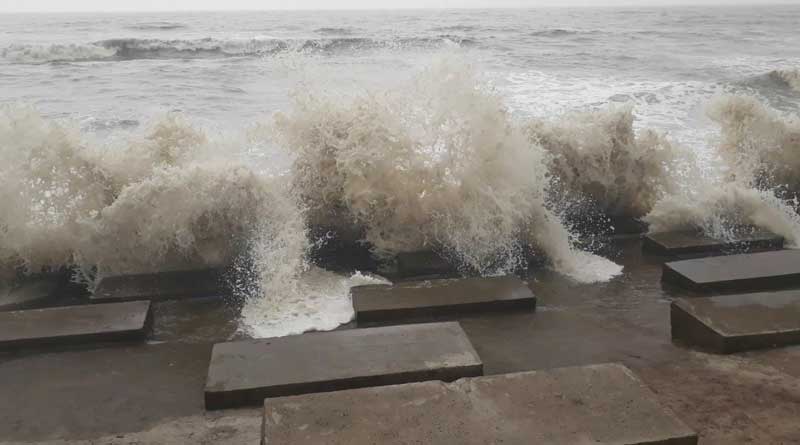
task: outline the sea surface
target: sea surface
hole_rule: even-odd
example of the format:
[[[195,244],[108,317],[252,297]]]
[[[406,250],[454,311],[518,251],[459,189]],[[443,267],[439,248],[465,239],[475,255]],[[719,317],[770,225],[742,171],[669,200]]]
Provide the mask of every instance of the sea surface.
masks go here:
[[[625,271],[599,255],[583,229],[596,226],[597,215],[641,219],[657,230],[696,228],[722,235],[751,224],[783,234],[792,245],[800,240],[800,222],[785,192],[800,189],[800,30],[800,6],[613,8],[84,14],[0,14],[0,265],[0,270],[32,272],[67,265],[76,269],[76,279],[92,283],[101,275],[233,261],[239,265],[241,293],[248,303],[242,313],[242,329],[257,337],[336,327],[350,319],[349,286],[385,281],[375,275],[335,273],[309,264],[309,253],[338,233],[353,233],[385,259],[398,252],[433,248],[470,272],[497,274],[523,268],[532,247],[555,270],[581,282],[606,281]],[[321,238],[317,227],[334,228]]]

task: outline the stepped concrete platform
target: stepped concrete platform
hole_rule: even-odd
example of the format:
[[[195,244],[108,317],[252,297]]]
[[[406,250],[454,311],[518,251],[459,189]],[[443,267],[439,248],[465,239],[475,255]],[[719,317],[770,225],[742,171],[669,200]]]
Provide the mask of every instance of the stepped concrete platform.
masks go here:
[[[91,298],[92,302],[111,302],[141,300],[164,300],[199,297],[217,296],[224,292],[222,284],[222,269],[200,269],[197,270],[174,271],[150,274],[109,276],[101,279]]]
[[[447,279],[397,283],[393,285],[372,285],[355,287],[351,289],[356,320],[362,322],[409,319],[426,316],[443,316],[477,312],[512,310],[535,310],[536,299],[526,283],[513,275],[503,277]]]
[[[458,274],[456,269],[447,261],[438,254],[431,251],[414,252],[400,253],[396,256],[398,277],[403,278],[428,276],[451,277]]]
[[[728,295],[704,298],[678,299],[671,304],[671,326],[672,338],[684,343],[717,353],[730,353],[789,345],[800,344],[800,291],[791,290],[787,291]]]
[[[0,350],[13,350],[34,347],[55,346],[122,341],[135,341],[144,340],[151,325],[151,317],[150,302],[146,301],[75,306],[6,312],[0,312]]]
[[[661,255],[717,255],[727,253],[772,250],[778,250],[783,248],[784,238],[768,232],[757,232],[743,236],[734,241],[718,239],[704,235],[695,231],[678,231],[674,232],[651,233],[645,236],[643,240],[643,247],[645,251]]]
[[[453,383],[428,382],[272,399],[265,400],[262,430],[262,444],[278,445],[322,443],[329,444],[412,443],[470,445],[502,443],[521,444],[586,444],[593,443],[641,445],[647,444],[692,445],[698,443],[697,435],[672,413],[661,406],[652,392],[625,366],[612,364],[596,365],[464,379]]]
[[[385,327],[306,334],[286,337],[214,344],[205,389],[205,405],[208,410],[248,405],[260,405],[265,398],[430,380],[452,381],[459,378],[482,375],[483,365],[458,322],[449,322]]]
[[[800,286],[800,250],[781,250],[769,252],[713,257],[671,262],[663,264],[662,281],[679,285],[700,292],[739,292],[768,290]]]

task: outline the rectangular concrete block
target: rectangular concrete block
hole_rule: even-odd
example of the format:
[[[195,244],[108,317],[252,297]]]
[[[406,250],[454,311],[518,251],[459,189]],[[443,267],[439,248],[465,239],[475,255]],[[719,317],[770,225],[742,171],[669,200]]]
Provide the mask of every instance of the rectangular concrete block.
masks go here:
[[[307,444],[347,445],[354,444],[426,444],[449,445],[534,444],[696,445],[698,436],[672,413],[661,406],[652,392],[627,368],[621,365],[606,364],[463,379],[453,383],[429,382],[269,399],[265,400],[262,428],[262,444],[276,445]]]
[[[537,300],[527,285],[514,275],[503,277],[446,279],[408,282],[403,282],[392,285],[371,285],[354,287],[351,291],[357,321],[361,322],[406,319],[423,316],[453,315],[470,312],[480,312],[506,310],[535,310]]]
[[[678,231],[674,232],[651,233],[645,236],[643,240],[643,250],[660,255],[689,255],[698,254],[714,255],[726,253],[771,250],[777,250],[783,248],[784,238],[767,232],[757,232],[739,237],[736,241],[723,240],[707,236],[695,231]]]
[[[205,405],[208,410],[248,405],[260,405],[265,398],[430,380],[452,381],[464,377],[482,375],[483,364],[458,323],[449,322],[313,333],[293,336],[216,344],[212,351],[205,391]]]
[[[119,341],[139,341],[144,340],[151,325],[151,317],[150,302],[146,301],[74,306],[6,312],[0,312],[0,349],[6,350],[35,347],[70,345],[89,343],[101,343]]]
[[[420,251],[418,252],[412,252],[400,253],[396,256],[398,272],[399,278],[430,276],[448,277],[457,275],[457,271],[449,262],[433,251]]]
[[[217,296],[224,292],[222,284],[222,271],[218,269],[202,269],[198,270],[174,271],[150,274],[110,276],[101,279],[91,298],[92,302],[112,302],[142,300],[163,300],[187,298]]]
[[[0,282],[0,310],[10,310],[21,309],[44,304],[55,297],[62,285],[64,280],[59,276],[42,276],[11,282]]]
[[[713,257],[664,263],[661,280],[675,284],[700,292],[740,292],[777,289],[791,287],[800,285],[800,250],[782,250],[769,252]]]
[[[722,354],[758,349],[800,344],[800,291],[796,290],[728,295],[704,298],[679,299],[673,302],[671,308],[671,324],[672,338],[688,345]]]

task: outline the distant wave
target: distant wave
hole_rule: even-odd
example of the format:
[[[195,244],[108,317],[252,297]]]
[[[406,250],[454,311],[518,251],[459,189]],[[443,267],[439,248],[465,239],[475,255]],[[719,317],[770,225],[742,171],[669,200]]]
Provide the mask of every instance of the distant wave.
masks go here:
[[[800,68],[798,69],[776,70],[769,73],[769,77],[777,81],[786,85],[790,88],[795,91],[800,92]]]
[[[479,28],[475,26],[465,25],[453,25],[452,26],[448,26],[436,27],[432,29],[440,32],[467,32],[474,31]]]
[[[740,81],[737,84],[763,91],[771,91],[775,90],[782,91],[791,90],[795,92],[800,92],[800,69],[778,69],[759,75],[750,77]]]
[[[322,53],[330,53],[387,48],[394,49],[408,49],[435,48],[446,45],[468,46],[474,44],[473,40],[457,36],[441,35],[434,37],[383,39],[376,39],[361,37],[351,37],[308,39],[219,39],[209,38],[180,40],[125,38],[103,40],[89,44],[13,45],[0,50],[0,56],[5,59],[20,63],[103,61],[144,59],[205,58],[270,55],[287,51]]]
[[[148,22],[146,23],[142,23],[130,25],[126,27],[127,29],[138,30],[167,30],[184,29],[188,27],[183,24],[172,22]]]
[[[0,56],[5,59],[21,63],[39,63],[50,62],[81,61],[100,60],[109,58],[115,56],[115,50],[91,44],[87,45],[77,44],[52,44],[50,45],[12,45],[0,50]]]
[[[595,34],[599,31],[590,31],[572,30],[557,28],[552,29],[545,29],[531,32],[529,35],[537,37],[559,37],[575,35],[588,34]]]
[[[350,35],[355,32],[355,28],[345,27],[323,27],[314,30],[315,33],[325,35]]]

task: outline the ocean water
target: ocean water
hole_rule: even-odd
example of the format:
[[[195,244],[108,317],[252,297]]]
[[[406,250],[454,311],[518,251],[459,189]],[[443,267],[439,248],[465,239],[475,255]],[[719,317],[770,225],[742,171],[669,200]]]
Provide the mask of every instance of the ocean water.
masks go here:
[[[76,268],[76,279],[93,283],[100,275],[230,262],[241,265],[242,329],[257,337],[331,328],[350,320],[349,286],[383,279],[358,273],[347,276],[316,268],[306,258],[323,241],[310,235],[315,226],[353,233],[387,259],[397,252],[433,248],[469,270],[495,275],[524,266],[532,250],[558,271],[579,281],[603,281],[625,271],[593,253],[586,226],[611,225],[598,216],[644,219],[654,231],[694,227],[723,237],[753,225],[776,231],[793,243],[800,241],[795,192],[800,190],[800,6],[723,8],[559,8],[523,10],[467,10],[0,15],[0,274],[31,272],[68,265]]]

